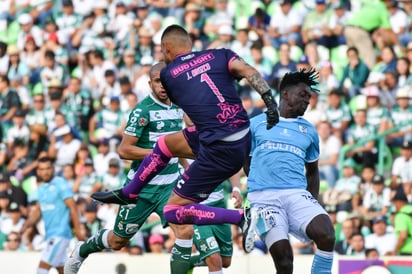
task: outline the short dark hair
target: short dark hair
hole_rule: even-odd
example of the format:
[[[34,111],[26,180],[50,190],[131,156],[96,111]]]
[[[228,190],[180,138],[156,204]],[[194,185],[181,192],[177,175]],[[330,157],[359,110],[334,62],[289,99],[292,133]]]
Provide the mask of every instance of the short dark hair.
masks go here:
[[[104,55],[102,51],[98,49],[94,49],[96,50],[92,50],[94,51],[92,52],[95,57],[96,58],[104,60],[102,59],[104,59]]]
[[[311,89],[311,90],[315,92],[319,92],[319,91],[316,87],[317,83],[318,85],[318,80],[317,80],[319,76],[317,71],[313,68],[308,69],[304,68],[297,71],[290,72],[285,74],[280,83],[279,90],[282,91],[291,86],[295,86],[302,83],[308,85]]]
[[[53,59],[54,61],[55,57],[55,53],[53,51],[49,50],[48,49],[45,53],[44,57],[47,59]]]
[[[40,163],[44,163],[48,162],[53,163],[53,161],[50,157],[44,156],[46,157],[42,157],[38,159],[39,164]]]
[[[186,35],[187,37],[188,33],[184,28],[179,25],[175,24],[168,26],[163,32],[161,38],[161,40],[165,39],[163,38],[171,34]]]
[[[359,50],[355,47],[351,46],[353,47],[349,47],[346,52],[347,53],[351,52],[349,51],[353,51],[357,54],[355,55],[359,55]]]

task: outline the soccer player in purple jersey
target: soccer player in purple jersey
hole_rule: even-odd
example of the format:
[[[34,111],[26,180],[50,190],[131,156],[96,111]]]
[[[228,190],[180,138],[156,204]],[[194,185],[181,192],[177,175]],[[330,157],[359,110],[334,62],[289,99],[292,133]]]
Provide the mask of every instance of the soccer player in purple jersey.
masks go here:
[[[196,52],[192,52],[192,43],[186,30],[177,25],[170,25],[162,34],[161,45],[167,67],[161,71],[161,80],[171,100],[182,108],[194,123],[195,127],[189,127],[180,132],[162,136],[155,145],[151,154],[144,159],[133,180],[121,189],[109,192],[97,192],[92,195],[93,199],[106,203],[133,204],[142,188],[167,164],[172,157],[191,158],[195,160],[179,179],[167,205],[164,209],[164,215],[176,235],[176,241],[172,253],[172,273],[186,273],[189,263],[192,244],[193,226],[188,224],[205,225],[209,224],[230,223],[239,225],[245,235],[244,239],[245,251],[250,252],[253,247],[254,233],[249,229],[250,219],[248,211],[223,209],[200,204],[222,181],[238,172],[244,164],[249,153],[251,143],[248,118],[234,84],[235,80],[245,78],[253,88],[260,93],[267,107],[266,113],[268,129],[274,126],[279,120],[279,113],[269,86],[257,70],[249,65],[232,51],[225,49],[215,49]]]

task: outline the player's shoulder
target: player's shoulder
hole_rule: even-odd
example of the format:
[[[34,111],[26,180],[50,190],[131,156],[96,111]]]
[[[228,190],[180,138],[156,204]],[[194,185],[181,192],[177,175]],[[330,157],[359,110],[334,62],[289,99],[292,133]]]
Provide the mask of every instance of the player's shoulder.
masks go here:
[[[305,133],[314,134],[318,135],[317,134],[317,132],[313,124],[304,118],[302,117],[298,117],[296,120],[298,124],[299,130]]]
[[[56,186],[61,189],[71,188],[69,184],[66,179],[60,176],[55,176],[50,182],[49,184],[52,184]]]
[[[259,125],[264,125],[266,126],[267,121],[265,112],[260,114],[250,119],[250,126],[252,129],[256,129]]]
[[[148,110],[148,108],[155,103],[153,99],[152,99],[150,95],[149,95],[144,98],[132,109],[132,113],[134,114],[138,114],[144,112]]]

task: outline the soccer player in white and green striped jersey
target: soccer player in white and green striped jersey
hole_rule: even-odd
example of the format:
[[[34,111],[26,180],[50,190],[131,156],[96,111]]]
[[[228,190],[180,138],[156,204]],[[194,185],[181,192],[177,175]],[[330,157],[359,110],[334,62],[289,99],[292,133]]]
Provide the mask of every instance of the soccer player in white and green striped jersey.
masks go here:
[[[163,209],[167,202],[179,173],[178,158],[172,158],[167,167],[155,177],[151,181],[140,193],[134,207],[126,206],[120,206],[113,230],[108,230],[104,229],[99,231],[85,242],[76,246],[65,266],[65,274],[77,273],[83,261],[92,253],[99,252],[105,249],[111,249],[118,250],[127,245],[129,241],[139,229],[152,212],[156,212],[162,220],[163,226],[166,223],[163,217]],[[153,66],[150,72],[150,79],[149,83],[152,89],[152,93],[144,99],[131,111],[118,151],[122,158],[133,160],[133,162],[125,183],[126,185],[133,178],[143,158],[150,153],[157,140],[160,136],[182,130],[183,122],[183,111],[178,107],[171,103],[160,81],[160,71],[165,66],[162,62]]]

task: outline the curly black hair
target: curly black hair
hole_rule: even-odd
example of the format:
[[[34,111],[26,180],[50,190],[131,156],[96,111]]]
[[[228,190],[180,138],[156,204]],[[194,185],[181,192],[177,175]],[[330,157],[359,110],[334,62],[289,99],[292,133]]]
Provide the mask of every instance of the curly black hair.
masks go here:
[[[297,71],[290,72],[285,74],[281,81],[279,86],[279,90],[282,91],[288,87],[290,86],[294,86],[302,83],[308,85],[311,89],[311,90],[315,92],[319,92],[319,89],[316,87],[318,84],[319,73],[313,68],[308,69],[304,68]]]

